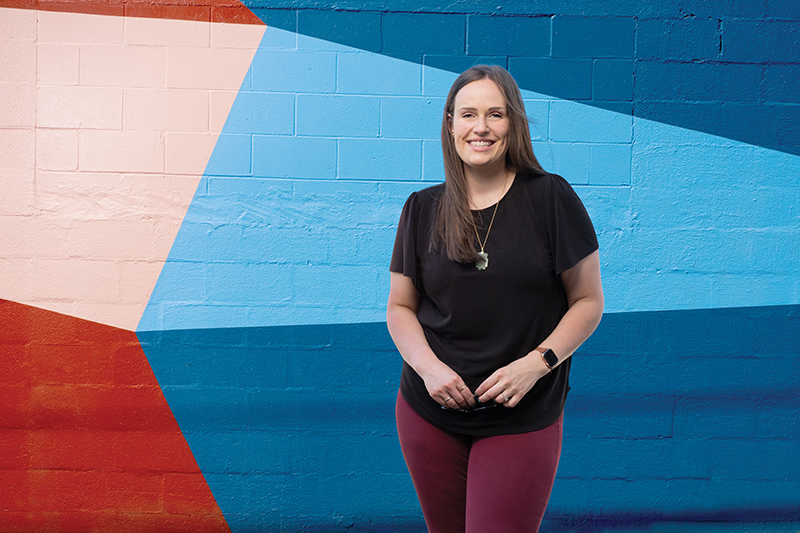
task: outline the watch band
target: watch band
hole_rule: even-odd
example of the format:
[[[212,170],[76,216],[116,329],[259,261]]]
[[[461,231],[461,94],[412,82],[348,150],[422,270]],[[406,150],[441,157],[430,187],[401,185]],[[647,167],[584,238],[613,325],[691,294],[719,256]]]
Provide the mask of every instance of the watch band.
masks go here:
[[[534,350],[541,353],[543,361],[549,370],[552,372],[559,363],[558,358],[553,350],[549,348],[538,347]]]

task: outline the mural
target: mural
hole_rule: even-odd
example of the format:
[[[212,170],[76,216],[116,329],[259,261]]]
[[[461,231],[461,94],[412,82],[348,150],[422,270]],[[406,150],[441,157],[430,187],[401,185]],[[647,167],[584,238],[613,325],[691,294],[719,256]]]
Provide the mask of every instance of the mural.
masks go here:
[[[7,192],[0,202],[3,391],[1,468],[13,481],[0,491],[1,521],[22,530],[112,527],[125,530],[260,531],[424,531],[424,523],[396,441],[393,412],[400,361],[384,325],[390,249],[401,207],[409,192],[443,180],[438,137],[444,96],[458,72],[476,63],[502,64],[521,82],[537,155],[545,168],[566,177],[586,204],[599,234],[607,313],[597,332],[575,356],[561,465],[543,531],[695,530],[706,522],[795,532],[800,514],[798,346],[800,326],[800,115],[800,13],[791,1],[719,6],[698,2],[630,7],[602,2],[580,9],[561,2],[509,2],[487,9],[469,1],[456,10],[408,0],[390,8],[352,2],[345,7],[315,2],[168,5],[0,2],[0,176]]]

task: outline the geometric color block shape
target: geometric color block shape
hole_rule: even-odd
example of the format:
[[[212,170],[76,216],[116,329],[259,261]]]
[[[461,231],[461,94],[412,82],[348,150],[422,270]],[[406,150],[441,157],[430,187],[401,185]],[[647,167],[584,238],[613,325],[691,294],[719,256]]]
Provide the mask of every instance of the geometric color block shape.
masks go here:
[[[0,495],[3,529],[14,531],[83,531],[96,530],[225,532],[230,531],[179,428],[134,333],[0,299],[0,422],[0,468],[4,472]]]
[[[15,191],[0,202],[3,229],[0,238],[4,259],[0,264],[0,297],[132,331],[139,321],[223,125],[210,112],[227,116],[233,100],[220,96],[239,90],[265,28],[251,13],[249,24],[212,23],[212,6],[196,9],[185,6],[141,8],[126,6],[143,18],[93,14],[107,4],[84,2],[44,3],[41,10],[0,8],[0,46],[19,58],[12,71],[30,81],[14,80],[15,92],[0,92],[0,180],[5,191]],[[31,105],[5,100],[17,94]]]
[[[415,94],[401,95],[366,78],[360,90],[355,79],[349,79],[345,95],[295,76],[275,80],[268,72],[309,72],[298,65],[329,65],[325,78],[338,79],[337,67],[345,57],[348,71],[383,71],[379,64],[396,65],[397,59],[306,38],[306,49],[274,50],[267,43],[286,42],[285,30],[269,28],[254,59],[251,83],[244,83],[231,115],[242,118],[259,98],[265,102],[260,108],[280,110],[288,92],[296,94],[296,131],[276,136],[246,131],[242,120],[233,121],[234,135],[223,130],[221,139],[236,139],[236,144],[218,144],[154,292],[137,330],[190,329],[217,326],[238,327],[371,322],[383,320],[388,259],[405,193],[442,177],[438,144],[442,91],[457,75],[422,65],[421,84]],[[800,283],[791,275],[797,268],[796,241],[758,232],[759,227],[797,228],[790,206],[796,204],[800,191],[787,178],[800,163],[796,156],[633,117],[628,102],[614,102],[628,108],[618,112],[522,90],[534,118],[535,150],[544,167],[569,179],[591,214],[601,243],[608,312],[795,304]],[[750,219],[753,230],[742,237],[736,210],[767,193],[776,203]],[[769,271],[760,283],[741,288],[753,272],[741,258],[755,259]],[[753,182],[747,164],[758,159],[760,182]],[[224,236],[228,257],[209,239]],[[703,195],[726,183],[727,195]],[[316,192],[311,198],[299,193],[302,182]],[[726,276],[710,278],[708,269],[729,272]],[[210,187],[214,181],[227,184],[224,189]],[[681,185],[691,175],[693,187]],[[270,194],[270,184],[282,187]],[[699,224],[705,231],[691,232]]]
[[[800,156],[799,111],[793,107],[800,82],[800,36],[796,3],[791,0],[768,2],[709,2],[703,1],[624,3],[601,2],[579,8],[568,2],[504,2],[499,5],[473,3],[456,11],[431,0],[417,0],[383,10],[364,0],[349,2],[347,11],[331,11],[318,2],[302,1],[268,8],[253,0],[244,0],[267,25],[295,32],[300,45],[316,38],[458,73],[476,62],[499,64],[508,68],[523,89],[611,110],[609,102],[634,101],[635,116]],[[726,111],[726,104],[747,97],[752,106]],[[774,88],[776,75],[785,79],[776,82],[789,89]],[[352,27],[361,22],[360,32],[355,37]]]
[[[574,354],[570,393],[565,410],[564,448],[547,514],[551,531],[585,531],[574,524],[604,522],[597,530],[645,530],[661,521],[787,522],[771,532],[790,533],[800,487],[800,455],[790,452],[799,446],[800,404],[796,380],[796,347],[800,339],[800,305],[787,306],[607,314],[592,337]],[[138,335],[173,411],[232,531],[299,531],[312,523],[318,532],[343,530],[395,532],[425,531],[396,435],[394,411],[401,360],[383,322],[354,324],[314,324],[298,326],[212,328],[143,332]]]

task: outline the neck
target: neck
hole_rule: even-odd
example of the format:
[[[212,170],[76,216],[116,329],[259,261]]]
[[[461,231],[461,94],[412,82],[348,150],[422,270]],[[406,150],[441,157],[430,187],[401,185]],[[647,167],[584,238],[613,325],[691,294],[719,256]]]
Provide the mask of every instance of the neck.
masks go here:
[[[513,181],[514,172],[504,168],[490,172],[477,172],[473,169],[465,169],[465,174],[470,205],[471,209],[483,209],[495,204],[500,200],[507,190],[511,181]]]

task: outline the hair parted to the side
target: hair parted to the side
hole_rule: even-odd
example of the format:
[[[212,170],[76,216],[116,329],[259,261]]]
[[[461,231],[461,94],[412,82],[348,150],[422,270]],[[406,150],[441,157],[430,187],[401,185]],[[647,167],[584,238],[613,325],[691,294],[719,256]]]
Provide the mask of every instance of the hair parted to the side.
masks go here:
[[[494,65],[476,65],[462,73],[451,86],[444,108],[441,131],[441,137],[446,181],[443,194],[439,202],[436,224],[432,238],[432,246],[437,247],[443,243],[449,259],[464,263],[478,261],[472,215],[469,206],[468,190],[462,161],[456,150],[450,126],[456,95],[467,84],[484,79],[489,79],[494,82],[504,97],[509,119],[508,147],[505,159],[506,168],[515,172],[544,172],[533,152],[527,117],[519,88],[515,80],[504,68]]]

